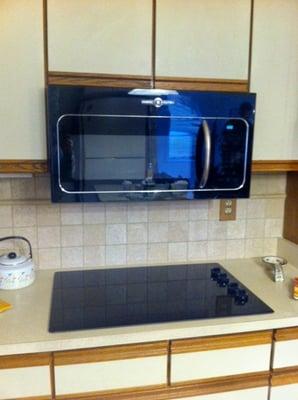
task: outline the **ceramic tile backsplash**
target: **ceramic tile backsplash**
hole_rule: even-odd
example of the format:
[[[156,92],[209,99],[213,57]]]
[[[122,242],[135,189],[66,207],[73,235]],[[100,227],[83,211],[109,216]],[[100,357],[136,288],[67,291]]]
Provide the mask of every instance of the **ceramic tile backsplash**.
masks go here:
[[[219,200],[213,200],[118,204],[114,203],[84,204],[51,204],[49,176],[41,176],[30,178],[0,179],[0,237],[13,234],[27,237],[32,243],[35,261],[41,269],[116,266],[151,263],[170,263],[231,258],[257,257],[266,254],[276,254],[278,241],[282,234],[286,180],[286,174],[275,175],[254,175],[252,181],[251,198],[237,200],[237,221],[219,221]],[[0,243],[0,249],[10,249],[11,243]]]

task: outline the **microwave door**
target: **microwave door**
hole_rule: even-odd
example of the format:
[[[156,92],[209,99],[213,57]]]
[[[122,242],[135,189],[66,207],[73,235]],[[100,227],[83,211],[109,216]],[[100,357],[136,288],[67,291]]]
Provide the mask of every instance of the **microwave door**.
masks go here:
[[[208,190],[213,191],[219,190],[224,191],[236,191],[242,189],[245,183],[247,174],[248,147],[249,131],[249,126],[245,119],[239,118],[207,118],[202,122],[202,127],[204,142],[204,160],[201,180],[199,184],[199,189],[206,191]]]

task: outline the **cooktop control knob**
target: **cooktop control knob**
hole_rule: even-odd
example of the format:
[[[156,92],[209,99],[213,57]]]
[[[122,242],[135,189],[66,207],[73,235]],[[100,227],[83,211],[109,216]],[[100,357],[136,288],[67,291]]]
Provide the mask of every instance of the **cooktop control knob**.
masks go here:
[[[217,282],[219,287],[225,287],[227,286],[229,282],[229,278],[228,278],[226,273],[221,273],[218,275]]]
[[[219,267],[215,267],[211,269],[211,280],[217,281],[218,275],[219,275],[221,271]]]
[[[228,289],[227,291],[228,295],[235,297],[237,295],[239,288],[239,287],[238,283],[234,282],[230,282],[228,285]]]
[[[248,296],[245,290],[238,290],[238,294],[237,292],[235,299],[235,303],[238,305],[245,305],[248,301]]]

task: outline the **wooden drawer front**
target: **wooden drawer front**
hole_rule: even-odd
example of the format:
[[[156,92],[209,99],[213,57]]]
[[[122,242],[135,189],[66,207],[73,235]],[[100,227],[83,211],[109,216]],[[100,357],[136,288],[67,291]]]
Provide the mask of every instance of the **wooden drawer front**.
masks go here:
[[[268,400],[268,387],[263,387],[261,388],[249,389],[243,390],[239,390],[230,392],[218,393],[207,395],[198,396],[176,399],[173,400],[241,400]]]
[[[274,387],[271,389],[271,393],[270,400],[294,400],[298,399],[298,383],[294,384],[279,386]]]
[[[240,348],[224,349],[181,354],[173,355],[172,360],[172,367],[171,376],[172,382],[186,381],[191,380],[205,379],[215,377],[226,376],[246,373],[264,371],[269,370],[271,345],[269,344],[265,344],[261,345]]]
[[[274,351],[273,368],[281,368],[294,366],[298,366],[298,339],[294,340],[275,342],[274,347]]]
[[[159,356],[153,357],[90,363],[59,366],[55,367],[56,393],[58,395],[77,393],[82,393],[94,391],[104,391],[108,390],[160,384],[166,384],[167,360],[167,356]]]
[[[41,398],[41,396],[48,396],[51,398],[50,372],[48,366],[40,366],[38,367],[16,368],[0,369],[0,399],[3,400],[30,397],[35,397]]]

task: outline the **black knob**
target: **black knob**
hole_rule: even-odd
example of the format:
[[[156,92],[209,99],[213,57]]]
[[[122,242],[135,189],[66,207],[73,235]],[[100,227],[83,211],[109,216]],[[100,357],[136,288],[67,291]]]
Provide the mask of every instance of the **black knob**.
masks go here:
[[[228,278],[226,273],[220,273],[217,278],[217,282],[219,287],[225,287],[227,286],[229,282],[229,278]]]
[[[8,258],[11,259],[15,259],[17,256],[18,255],[14,252],[10,252],[9,254],[8,252]]]
[[[238,284],[236,282],[232,282],[228,284],[228,295],[235,297],[237,295],[238,291]]]
[[[248,296],[245,290],[238,290],[238,292],[235,298],[235,303],[238,305],[245,305],[248,301]]]
[[[219,275],[221,270],[219,269],[221,268],[215,267],[211,269],[211,279],[215,281],[217,281],[218,275]]]

